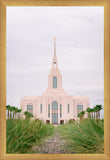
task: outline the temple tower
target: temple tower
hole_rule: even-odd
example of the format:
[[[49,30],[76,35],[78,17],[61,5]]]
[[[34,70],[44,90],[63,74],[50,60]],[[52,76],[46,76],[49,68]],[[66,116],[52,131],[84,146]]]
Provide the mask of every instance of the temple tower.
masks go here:
[[[47,92],[53,94],[66,94],[66,91],[65,93],[62,87],[62,74],[61,76],[60,71],[58,67],[58,62],[56,54],[56,39],[54,36],[54,53],[52,61],[52,67],[49,75],[48,76],[48,85]]]

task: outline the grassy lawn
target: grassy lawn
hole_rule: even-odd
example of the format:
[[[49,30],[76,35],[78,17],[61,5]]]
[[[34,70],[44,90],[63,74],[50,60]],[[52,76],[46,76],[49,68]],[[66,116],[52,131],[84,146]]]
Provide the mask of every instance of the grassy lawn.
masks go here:
[[[19,120],[15,120],[11,119],[13,120],[7,120],[6,123],[6,153],[29,153],[29,151],[35,143],[36,144],[38,145],[41,141],[43,139],[47,137],[52,135],[54,132],[54,128],[53,126],[49,124],[45,124],[43,123],[39,120],[23,120],[17,119]]]
[[[67,143],[68,151],[71,153],[104,153],[104,124],[105,123],[101,122],[91,119],[84,119],[86,120],[82,120],[79,124],[78,122],[74,122],[71,124],[66,124],[58,126],[57,128],[60,132],[66,141]]]

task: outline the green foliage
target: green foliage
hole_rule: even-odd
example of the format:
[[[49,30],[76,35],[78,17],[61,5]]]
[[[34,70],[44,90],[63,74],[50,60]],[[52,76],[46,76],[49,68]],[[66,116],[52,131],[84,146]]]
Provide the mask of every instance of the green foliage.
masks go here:
[[[9,120],[9,116],[10,114],[10,119],[12,119],[12,114],[10,113],[13,113],[13,120],[15,118],[16,120],[16,113],[20,113],[22,110],[23,109],[18,109],[18,108],[10,105],[6,105],[6,109],[8,110],[8,116],[7,114]]]
[[[6,105],[6,109],[9,110],[11,106],[10,105]]]
[[[76,119],[70,119],[68,123],[70,124],[74,124],[75,120]]]
[[[93,119],[85,119],[78,122],[75,121],[75,123],[70,125],[64,125],[56,127],[58,128],[58,129],[61,133],[63,137],[67,140],[67,144],[70,151],[70,153],[100,153],[104,153],[104,126],[103,119],[101,122]]]
[[[48,136],[52,135],[53,131],[54,131],[54,127],[53,126],[48,124],[44,124],[42,121],[38,120],[26,121],[28,120],[16,119],[18,120],[10,119],[12,120],[7,120],[6,125],[6,152],[9,153],[29,153],[29,150],[32,148],[33,144],[39,144],[42,139]]]
[[[87,108],[86,111],[86,112],[90,113],[91,112],[91,108]]]
[[[10,105],[6,105],[6,109],[8,110],[8,116],[7,114],[9,120],[9,111],[11,106]]]
[[[27,119],[31,119],[29,118],[34,117],[30,112],[26,111],[25,110],[24,114],[26,118]]]
[[[88,112],[88,118],[91,118],[100,119],[100,110],[104,109],[103,108],[102,105],[98,105],[94,106],[94,108],[88,108],[87,107],[86,112]],[[94,115],[96,112],[96,116]]]
[[[100,122],[104,124],[104,119],[101,119]]]
[[[79,113],[78,116],[81,120],[82,119],[84,118],[85,111],[83,111]]]

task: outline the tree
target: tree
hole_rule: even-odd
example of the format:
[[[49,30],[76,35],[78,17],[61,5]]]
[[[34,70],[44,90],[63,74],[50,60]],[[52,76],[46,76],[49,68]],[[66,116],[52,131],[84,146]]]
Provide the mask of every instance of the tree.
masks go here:
[[[10,107],[10,105],[6,105],[6,109],[8,110],[8,120],[9,118],[9,113],[11,105]]]
[[[98,114],[99,108],[97,105],[94,107],[94,110],[96,114],[96,120],[98,118]]]
[[[98,109],[95,105],[94,109],[95,115],[95,119],[97,119],[97,113]]]
[[[18,109],[17,113],[18,112],[20,114],[21,113],[22,109]],[[20,116],[19,114],[19,119],[20,117]]]
[[[97,105],[94,107],[94,111],[96,112],[96,119],[100,119],[100,110],[104,109],[102,107],[102,105]]]
[[[86,112],[88,112],[88,118],[90,118],[90,114],[91,110],[92,109],[88,108],[87,107]]]
[[[12,119],[12,111],[13,111],[12,107],[10,107],[10,119]]]
[[[79,113],[78,116],[81,120],[82,119],[84,118],[85,111],[83,111]]]
[[[98,109],[98,119],[100,119],[100,110],[104,109],[102,107],[102,105],[96,105]]]
[[[15,120],[16,118],[16,113],[22,112],[21,111],[21,109],[15,108],[14,113],[15,111]]]
[[[91,108],[90,113],[91,113],[91,117],[93,120],[94,115],[93,117],[94,109],[95,108]]]
[[[13,119],[14,119],[15,111],[16,111],[16,107],[12,106],[13,115]]]
[[[81,111],[78,115],[78,116],[81,120]]]
[[[25,111],[24,114],[26,119],[29,119],[34,116],[30,113],[31,112]]]
[[[81,114],[82,119],[84,119],[84,117],[85,111],[82,111]]]

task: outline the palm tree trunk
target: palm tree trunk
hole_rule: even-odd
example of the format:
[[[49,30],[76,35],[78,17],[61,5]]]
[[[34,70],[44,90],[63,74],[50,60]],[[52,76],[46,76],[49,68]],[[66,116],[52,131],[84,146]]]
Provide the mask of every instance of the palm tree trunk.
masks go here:
[[[95,113],[95,120],[96,118],[96,111]]]
[[[9,109],[8,111],[8,120],[9,118]]]
[[[14,110],[13,112],[13,120],[14,118]]]
[[[99,111],[98,116],[100,120],[100,110],[99,109],[98,113]]]
[[[10,119],[12,119],[12,112],[10,110]]]
[[[96,113],[96,120],[97,118],[97,111]]]
[[[99,112],[99,119],[100,117],[100,110]]]
[[[87,117],[89,118],[89,111]]]

